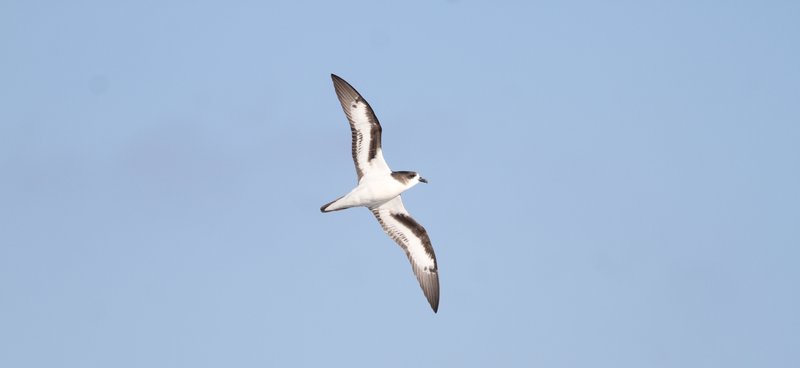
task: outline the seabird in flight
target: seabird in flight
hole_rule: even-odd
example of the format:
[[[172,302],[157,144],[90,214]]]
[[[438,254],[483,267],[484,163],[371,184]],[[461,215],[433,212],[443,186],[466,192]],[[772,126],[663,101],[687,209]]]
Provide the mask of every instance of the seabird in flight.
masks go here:
[[[403,205],[400,194],[421,182],[428,182],[417,173],[410,171],[392,171],[384,159],[381,147],[381,125],[367,101],[349,84],[338,76],[331,74],[336,93],[350,125],[352,137],[352,155],[358,178],[358,185],[347,194],[321,207],[321,212],[330,212],[358,206],[367,207],[375,216],[383,229],[405,252],[423,292],[434,312],[438,311],[439,297],[439,286],[437,262],[429,237],[424,227],[412,218]]]

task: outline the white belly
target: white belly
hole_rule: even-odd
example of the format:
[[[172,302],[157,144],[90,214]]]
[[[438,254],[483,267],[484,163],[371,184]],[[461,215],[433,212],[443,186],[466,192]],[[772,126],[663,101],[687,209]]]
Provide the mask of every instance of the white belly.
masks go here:
[[[379,205],[399,195],[410,187],[401,183],[387,175],[381,175],[379,176],[369,177],[367,176],[363,177],[358,186],[354,189],[341,200],[342,204],[349,206],[369,206]]]

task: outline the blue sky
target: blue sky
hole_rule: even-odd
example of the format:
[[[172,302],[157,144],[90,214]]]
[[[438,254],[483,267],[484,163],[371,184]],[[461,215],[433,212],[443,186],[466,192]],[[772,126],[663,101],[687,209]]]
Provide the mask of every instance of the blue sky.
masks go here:
[[[791,1],[565,2],[461,1],[362,2],[244,1],[220,2],[3,2],[0,6],[0,306],[0,367],[262,367],[266,366],[463,367],[795,367],[800,365],[800,270],[800,22],[800,4]],[[384,126],[383,153],[394,170],[416,170],[431,181],[404,194],[405,207],[428,229],[439,260],[442,293],[439,314],[432,314],[403,255],[364,208],[321,215],[319,207],[355,186],[347,123],[331,86],[330,72],[345,78],[368,99]]]

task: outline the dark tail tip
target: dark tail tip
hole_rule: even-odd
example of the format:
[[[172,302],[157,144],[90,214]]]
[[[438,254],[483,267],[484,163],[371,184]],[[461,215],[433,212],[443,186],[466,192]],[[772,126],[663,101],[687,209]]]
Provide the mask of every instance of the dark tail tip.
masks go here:
[[[335,202],[344,197],[340,197],[324,205],[320,208],[320,211],[324,213],[327,212],[331,212],[336,210],[329,210],[328,211],[328,207],[329,207]],[[343,208],[342,208],[340,209],[345,209]],[[337,210],[341,210],[339,209],[338,209]]]

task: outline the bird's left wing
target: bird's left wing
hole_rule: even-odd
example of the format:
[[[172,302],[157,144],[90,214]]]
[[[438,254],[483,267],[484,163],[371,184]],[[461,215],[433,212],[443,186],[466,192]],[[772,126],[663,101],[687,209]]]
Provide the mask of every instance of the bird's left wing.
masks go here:
[[[404,207],[400,195],[379,206],[370,208],[384,230],[405,252],[412,266],[413,271],[432,309],[437,312],[439,303],[439,283],[437,262],[431,242],[425,229],[411,217]]]

